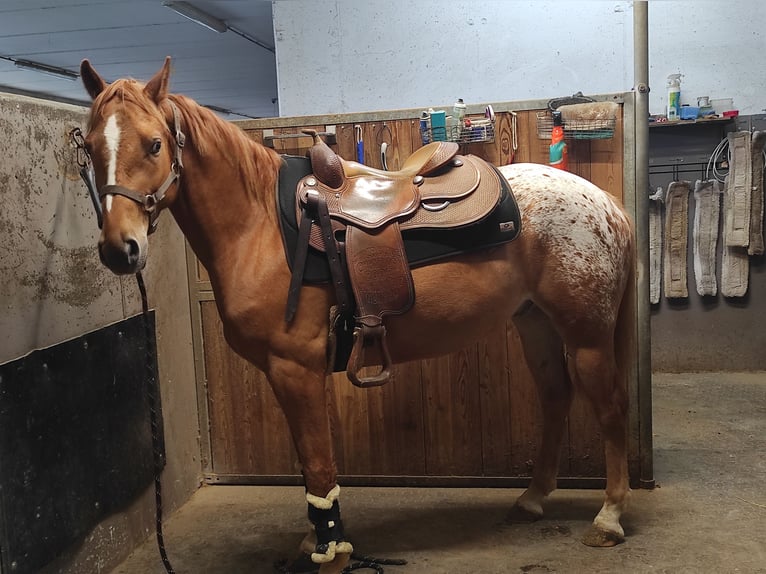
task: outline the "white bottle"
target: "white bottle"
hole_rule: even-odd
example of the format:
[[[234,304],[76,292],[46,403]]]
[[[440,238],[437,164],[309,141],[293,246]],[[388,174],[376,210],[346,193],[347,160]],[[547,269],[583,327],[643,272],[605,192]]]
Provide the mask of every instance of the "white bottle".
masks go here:
[[[466,112],[466,105],[461,97],[453,105],[452,117],[453,127],[452,133],[453,137],[452,139],[459,139],[464,125],[464,120]]]
[[[668,91],[667,114],[667,120],[672,121],[680,119],[680,83],[682,75],[680,74],[672,74],[668,76]]]

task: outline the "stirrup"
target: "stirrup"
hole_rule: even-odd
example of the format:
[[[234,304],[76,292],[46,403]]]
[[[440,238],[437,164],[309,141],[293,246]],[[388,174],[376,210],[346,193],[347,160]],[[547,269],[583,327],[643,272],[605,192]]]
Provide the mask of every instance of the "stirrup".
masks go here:
[[[347,369],[347,376],[354,385],[361,388],[380,386],[389,381],[391,374],[391,360],[386,341],[386,329],[377,317],[378,324],[372,326],[362,323],[354,329],[354,342]],[[381,364],[381,370],[376,374],[368,377],[360,376],[360,371],[365,365],[365,345],[368,341],[372,345],[377,344],[380,350]]]

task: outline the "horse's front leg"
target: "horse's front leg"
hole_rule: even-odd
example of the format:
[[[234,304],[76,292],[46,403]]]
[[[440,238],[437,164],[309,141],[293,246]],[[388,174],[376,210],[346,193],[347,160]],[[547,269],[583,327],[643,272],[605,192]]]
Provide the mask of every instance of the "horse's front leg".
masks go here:
[[[325,373],[302,366],[295,362],[275,357],[270,363],[268,376],[277,399],[287,419],[300,460],[305,481],[309,520],[312,524],[312,530],[301,545],[315,563],[321,564],[320,573],[325,574],[340,572],[347,565],[353,548],[345,538],[340,513],[338,497],[340,489],[336,482],[337,472],[325,395]]]

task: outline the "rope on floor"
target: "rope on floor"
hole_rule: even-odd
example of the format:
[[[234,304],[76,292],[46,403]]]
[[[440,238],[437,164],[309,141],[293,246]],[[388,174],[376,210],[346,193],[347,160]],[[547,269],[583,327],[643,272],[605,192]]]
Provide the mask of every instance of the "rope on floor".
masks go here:
[[[371,570],[379,574],[384,574],[384,570],[383,566],[387,566],[391,565],[396,566],[406,565],[407,561],[403,559],[397,559],[377,558],[364,555],[352,554],[351,559],[357,561],[348,565],[342,572],[345,573],[366,569]],[[318,574],[319,571],[316,564],[310,561],[307,556],[298,559],[289,565],[287,559],[277,561],[274,565],[275,571],[281,574]]]

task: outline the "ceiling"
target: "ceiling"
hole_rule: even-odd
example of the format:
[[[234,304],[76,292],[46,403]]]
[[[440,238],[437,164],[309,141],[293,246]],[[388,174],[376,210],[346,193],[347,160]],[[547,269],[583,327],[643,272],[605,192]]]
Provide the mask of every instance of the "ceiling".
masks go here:
[[[162,5],[161,0],[1,0],[0,5],[0,91],[37,95],[74,103],[89,104],[89,99],[79,79],[67,79],[17,67],[16,60],[25,60],[77,72],[82,59],[87,58],[108,82],[125,76],[147,81],[160,68],[166,56],[173,56],[171,91],[189,96],[201,104],[222,110],[221,115],[235,119],[246,117],[270,117],[278,115],[276,69],[271,1],[267,0],[190,0],[192,5],[225,22],[229,30],[218,33],[197,24]]]

